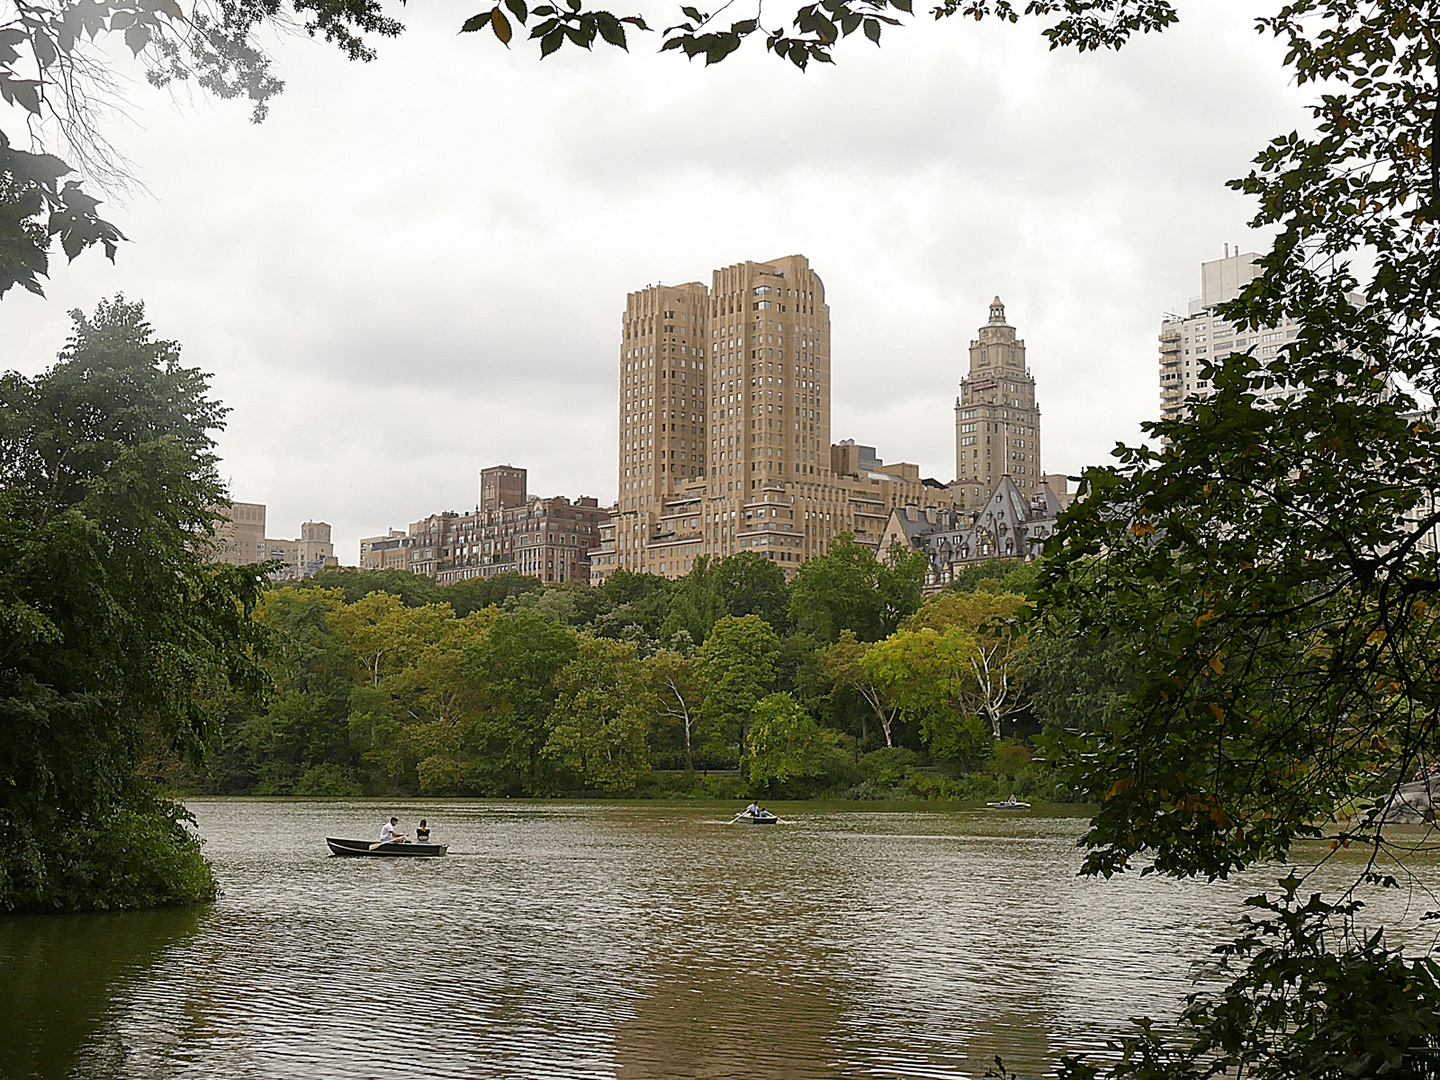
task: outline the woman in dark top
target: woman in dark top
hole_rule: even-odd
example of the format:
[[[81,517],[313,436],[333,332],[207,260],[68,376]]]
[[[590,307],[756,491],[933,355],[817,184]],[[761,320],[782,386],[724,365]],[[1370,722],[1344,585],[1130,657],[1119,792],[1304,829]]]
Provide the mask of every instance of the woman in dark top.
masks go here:
[[[425,820],[421,818],[415,832],[416,843],[429,843],[430,831]]]

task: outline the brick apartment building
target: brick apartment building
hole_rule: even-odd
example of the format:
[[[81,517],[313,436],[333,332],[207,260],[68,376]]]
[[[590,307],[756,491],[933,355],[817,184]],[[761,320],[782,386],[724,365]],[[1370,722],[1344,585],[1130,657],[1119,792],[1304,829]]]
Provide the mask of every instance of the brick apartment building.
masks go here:
[[[527,495],[527,470],[507,465],[481,470],[479,503],[472,512],[444,511],[412,523],[407,531],[391,530],[385,535],[363,538],[360,547],[361,569],[402,569],[429,576],[441,584],[510,572],[535,576],[547,584],[590,580],[590,550],[600,543],[600,525],[611,513],[594,498],[538,497]]]

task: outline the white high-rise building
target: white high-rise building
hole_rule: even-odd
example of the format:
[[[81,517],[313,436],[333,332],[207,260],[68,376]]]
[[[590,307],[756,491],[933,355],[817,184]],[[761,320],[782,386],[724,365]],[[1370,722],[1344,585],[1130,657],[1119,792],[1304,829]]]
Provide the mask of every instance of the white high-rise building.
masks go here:
[[[1161,419],[1166,420],[1180,418],[1189,400],[1207,397],[1215,392],[1210,382],[1201,376],[1203,362],[1252,349],[1261,362],[1275,355],[1282,345],[1298,336],[1299,323],[1287,318],[1281,325],[1251,332],[1237,331],[1234,325],[1215,314],[1217,306],[1237,298],[1246,285],[1261,275],[1257,253],[1230,252],[1228,245],[1223,259],[1201,263],[1202,295],[1190,300],[1187,315],[1168,314],[1163,319],[1159,337],[1159,363]],[[1277,386],[1271,394],[1284,393],[1286,388]]]

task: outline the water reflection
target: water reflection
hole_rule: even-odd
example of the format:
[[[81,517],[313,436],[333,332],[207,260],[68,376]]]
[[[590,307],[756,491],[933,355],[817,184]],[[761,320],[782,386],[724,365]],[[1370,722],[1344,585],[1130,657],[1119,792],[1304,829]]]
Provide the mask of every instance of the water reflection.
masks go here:
[[[793,824],[762,829],[725,824],[725,811],[687,806],[461,804],[401,806],[215,800],[193,807],[225,891],[206,917],[166,936],[154,930],[177,913],[113,917],[83,940],[60,932],[16,955],[32,1004],[65,988],[66,1004],[0,1012],[0,1046],[22,1041],[30,1074],[96,1080],[123,1078],[438,1077],[980,1077],[1000,1053],[1011,1067],[1039,1074],[1058,1054],[1096,1047],[1138,1013],[1169,1015],[1190,987],[1190,963],[1218,939],[1256,882],[1208,885],[1135,878],[1107,883],[1077,880],[1079,821],[998,815],[795,810]],[[392,809],[407,821],[426,815],[453,855],[441,860],[335,859],[324,850],[324,835],[370,836]],[[1418,920],[1398,899],[1377,917]],[[11,950],[24,920],[10,920],[0,941]]]
[[[105,1025],[114,1007],[168,949],[177,948],[196,933],[208,909],[200,906],[148,912],[74,916],[0,917],[0,1076],[8,1078],[83,1075],[121,1075],[113,1069],[113,1057],[122,1052],[113,1039],[117,1032]],[[97,1064],[102,1058],[111,1062],[101,1069]]]

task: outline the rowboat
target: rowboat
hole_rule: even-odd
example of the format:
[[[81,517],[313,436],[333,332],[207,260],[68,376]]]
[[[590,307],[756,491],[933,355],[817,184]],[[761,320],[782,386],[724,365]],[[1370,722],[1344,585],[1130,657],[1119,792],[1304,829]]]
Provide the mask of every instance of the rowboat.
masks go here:
[[[765,813],[758,815],[753,815],[747,812],[741,812],[734,820],[740,823],[747,823],[757,825],[772,825],[778,823],[780,819],[773,814]]]
[[[326,842],[333,854],[339,856],[421,857],[437,857],[446,855],[448,848],[445,844],[379,842],[334,838],[327,837]]]
[[[990,802],[986,804],[987,809],[1003,811],[1010,810],[1026,810],[1032,808],[1030,803],[1018,800],[1013,793],[1007,800],[999,802]]]

